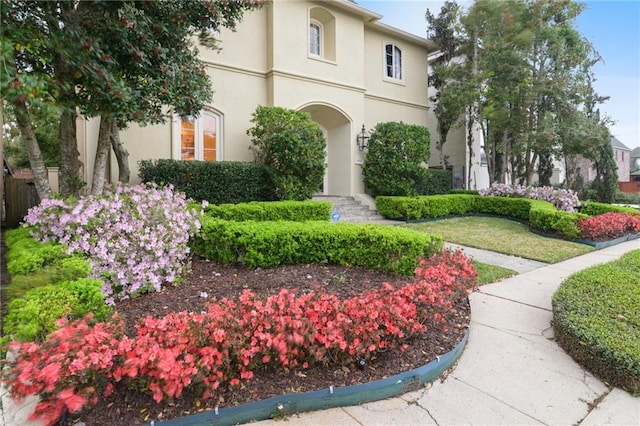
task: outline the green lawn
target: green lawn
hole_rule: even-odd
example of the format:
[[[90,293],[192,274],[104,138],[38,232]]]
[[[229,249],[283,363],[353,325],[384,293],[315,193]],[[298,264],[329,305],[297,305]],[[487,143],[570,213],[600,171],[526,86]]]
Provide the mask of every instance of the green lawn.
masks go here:
[[[512,276],[517,275],[517,272],[513,270],[494,265],[485,264],[477,261],[473,261],[474,266],[478,274],[478,285],[482,285],[497,282],[503,280]]]
[[[531,232],[526,224],[502,218],[475,216],[467,216],[403,225],[427,233],[441,235],[445,241],[471,247],[493,251],[548,263],[554,263],[592,251],[595,249],[586,245],[549,237],[545,237]]]

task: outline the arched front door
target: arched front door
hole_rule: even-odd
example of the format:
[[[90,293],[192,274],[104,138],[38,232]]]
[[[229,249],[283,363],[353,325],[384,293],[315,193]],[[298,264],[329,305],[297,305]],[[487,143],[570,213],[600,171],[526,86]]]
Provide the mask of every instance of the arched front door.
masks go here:
[[[351,171],[352,163],[350,160],[351,150],[351,121],[347,115],[338,109],[327,104],[317,103],[310,103],[299,109],[301,111],[309,113],[314,121],[320,125],[327,141],[326,160],[327,165],[322,193],[325,195],[351,195],[352,169]]]

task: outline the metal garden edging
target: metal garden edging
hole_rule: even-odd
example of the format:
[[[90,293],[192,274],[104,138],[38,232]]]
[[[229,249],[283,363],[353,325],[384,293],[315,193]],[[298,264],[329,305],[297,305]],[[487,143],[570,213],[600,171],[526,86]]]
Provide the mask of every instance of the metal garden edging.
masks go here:
[[[317,391],[294,394],[287,394],[237,406],[208,411],[180,418],[165,421],[148,423],[149,426],[214,426],[232,425],[267,419],[279,414],[285,415],[360,404],[384,399],[419,389],[425,384],[434,381],[447,370],[452,367],[461,355],[466,344],[469,331],[467,330],[464,336],[454,349],[423,366],[388,378],[368,383],[342,387],[333,387]]]

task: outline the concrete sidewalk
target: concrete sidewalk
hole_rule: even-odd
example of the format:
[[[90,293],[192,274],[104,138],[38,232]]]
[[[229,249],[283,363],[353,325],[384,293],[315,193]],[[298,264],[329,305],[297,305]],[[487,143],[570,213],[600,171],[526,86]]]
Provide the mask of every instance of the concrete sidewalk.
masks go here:
[[[600,250],[552,265],[533,265],[518,258],[508,259],[489,253],[465,249],[466,253],[480,261],[504,266],[503,261],[511,262],[511,269],[530,271],[494,284],[486,285],[470,296],[472,314],[468,344],[456,368],[442,382],[438,381],[428,388],[385,400],[360,405],[289,416],[287,424],[299,426],[338,425],[342,426],[395,425],[578,425],[585,426],[618,425],[640,425],[640,399],[616,388],[609,388],[578,365],[553,341],[551,302],[552,294],[565,278],[573,273],[596,264],[612,261],[631,250],[640,249],[640,243],[636,240]],[[15,426],[40,424],[27,422],[26,417],[33,409],[34,400],[26,406],[16,407],[1,389],[3,413],[0,425]],[[251,424],[263,426],[281,425],[275,421],[264,421]]]

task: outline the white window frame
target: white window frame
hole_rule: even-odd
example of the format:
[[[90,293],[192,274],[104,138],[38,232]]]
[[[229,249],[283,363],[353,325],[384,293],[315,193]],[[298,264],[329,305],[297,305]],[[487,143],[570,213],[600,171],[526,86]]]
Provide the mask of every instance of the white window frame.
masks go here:
[[[223,115],[214,109],[207,108],[201,112],[199,117],[195,119],[195,124],[194,129],[195,135],[194,140],[195,160],[204,161],[204,152],[202,132],[203,131],[202,118],[206,114],[212,117],[216,120],[216,161],[223,161],[223,144],[224,138],[223,119]],[[174,115],[172,122],[172,159],[182,160],[181,131],[181,126],[182,120],[180,116]]]
[[[323,24],[318,21],[314,19],[309,20],[308,33],[308,54],[313,57],[322,58],[324,57],[324,29]],[[312,26],[317,27],[318,31],[318,47],[319,53],[312,52],[312,39],[311,30]]]
[[[402,50],[396,43],[392,42],[385,42],[383,45],[383,71],[384,79],[396,82],[404,82],[404,66],[402,56]],[[389,75],[389,71],[387,61],[388,56],[387,49],[388,45],[392,47],[392,52],[391,57],[392,61],[391,66],[391,75]],[[399,71],[400,76],[396,78],[396,71]],[[396,57],[396,51],[399,55],[399,58]],[[399,65],[395,62],[399,59]]]

